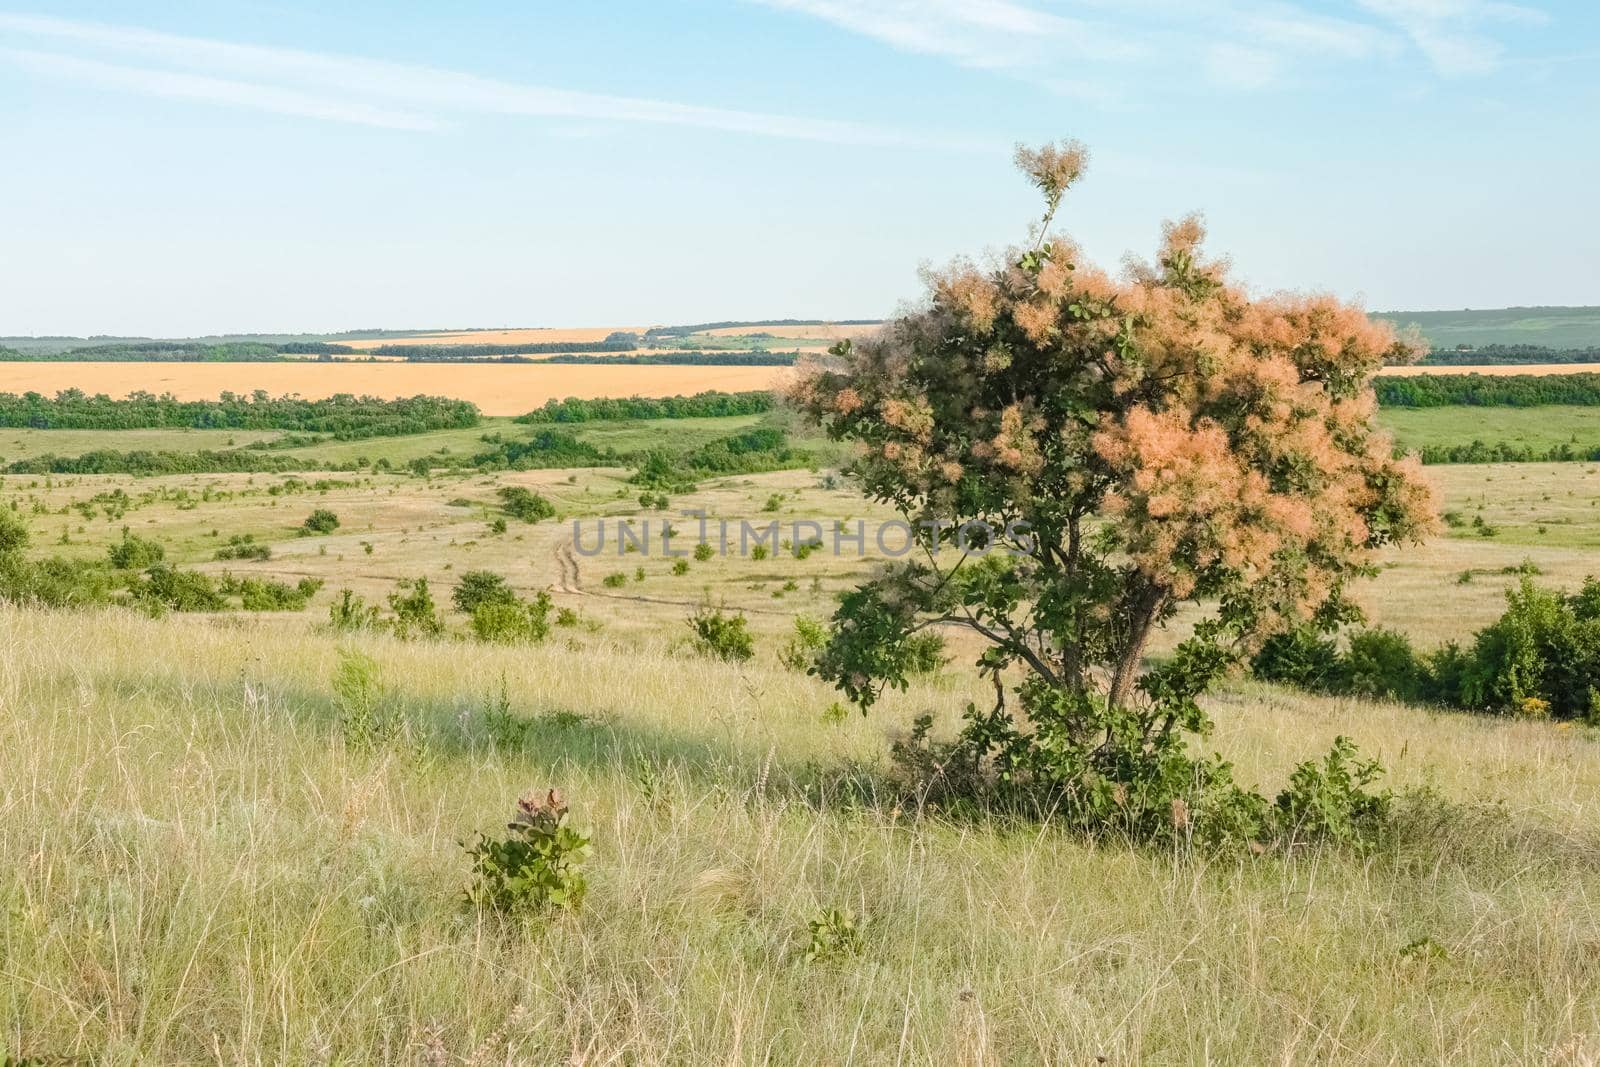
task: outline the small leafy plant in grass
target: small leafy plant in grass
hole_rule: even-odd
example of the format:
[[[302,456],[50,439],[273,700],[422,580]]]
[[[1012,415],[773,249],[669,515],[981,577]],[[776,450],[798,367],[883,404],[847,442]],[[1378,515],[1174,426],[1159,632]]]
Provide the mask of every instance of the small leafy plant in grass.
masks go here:
[[[1352,740],[1340,735],[1320,765],[1314,761],[1301,762],[1291,774],[1289,786],[1276,799],[1274,818],[1284,839],[1291,843],[1308,840],[1325,841],[1361,848],[1373,844],[1387,821],[1391,800],[1390,794],[1368,792],[1367,787],[1384,773],[1376,761],[1360,759]]]
[[[587,881],[582,869],[590,849],[590,839],[567,824],[568,806],[560,790],[532,791],[519,800],[512,820],[507,826],[508,835],[496,839],[482,833],[465,849],[472,861],[471,881],[464,897],[469,907],[521,919],[536,918],[554,909],[577,909],[586,893]]]
[[[306,534],[330,534],[339,527],[340,521],[335,513],[328,509],[318,507],[304,521],[302,528]]]
[[[695,547],[693,551],[693,557],[696,561],[705,562],[713,558],[715,551],[711,544],[704,542],[700,542]]]
[[[743,613],[729,613],[719,608],[702,605],[687,621],[693,635],[692,641],[695,648],[700,653],[730,662],[740,662],[752,659],[754,652],[754,638]]]
[[[684,559],[677,559],[672,565],[670,569],[670,573],[675,576],[681,576],[687,574],[690,568],[688,561]]]
[[[824,623],[811,615],[800,614],[793,620],[793,633],[778,652],[779,661],[788,669],[800,672],[809,671],[817,655],[827,644],[828,632]]]
[[[809,962],[828,962],[860,954],[862,946],[861,934],[855,915],[848,909],[834,907],[817,911],[807,922],[809,936],[805,959]]]
[[[602,580],[602,585],[607,588],[620,588],[627,584],[627,575],[623,572],[615,572],[605,576]]]
[[[378,606],[368,605],[363,599],[347,588],[341,590],[339,597],[329,608],[329,628],[337,632],[353,632],[374,630],[381,626]]]
[[[333,682],[336,708],[340,730],[347,746],[356,751],[368,751],[388,745],[400,735],[401,718],[389,704],[380,681],[378,663],[364,653],[341,648]]]
[[[755,561],[763,561],[767,559],[770,552],[769,548],[765,543],[753,545],[750,551],[750,558]]]

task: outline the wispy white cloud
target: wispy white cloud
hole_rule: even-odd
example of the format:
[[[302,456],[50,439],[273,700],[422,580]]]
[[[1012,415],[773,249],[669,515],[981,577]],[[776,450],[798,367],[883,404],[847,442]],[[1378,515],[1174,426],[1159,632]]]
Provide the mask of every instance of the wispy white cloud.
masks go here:
[[[184,98],[328,120],[402,129],[432,129],[446,124],[450,115],[489,114],[683,126],[760,136],[848,145],[914,145],[965,148],[972,145],[936,137],[923,137],[856,123],[695,105],[675,101],[584,92],[498,80],[440,68],[294,49],[244,44],[45,16],[0,13],[0,41],[10,38],[42,38],[118,55],[119,61],[18,48],[8,50],[26,59],[18,65],[33,73],[71,79],[94,86],[172,98]],[[129,66],[120,61],[130,56],[160,67]]]
[[[16,70],[68,80],[97,88],[175,99],[195,100],[273,113],[394,129],[430,130],[439,128],[436,122],[424,116],[372,106],[358,102],[337,100],[281,87],[199,75],[121,65],[43,51],[0,47],[0,59]]]
[[[1503,43],[1484,28],[1496,24],[1543,25],[1549,18],[1541,11],[1520,5],[1482,0],[1358,0],[1361,7],[1391,22],[1406,34],[1435,70],[1446,76],[1454,76],[1487,73],[1500,65],[1505,51]]]
[[[1126,86],[1147,85],[1172,70],[1194,67],[1213,85],[1227,89],[1256,90],[1279,85],[1340,64],[1393,62],[1414,46],[1441,75],[1487,71],[1497,62],[1503,46],[1484,26],[1543,19],[1534,9],[1492,0],[1347,0],[1347,11],[1333,15],[1274,0],[1213,0],[1203,5],[1187,0],[1078,0],[1073,9],[1086,17],[1069,17],[1047,0],[746,0],[763,6],[808,15],[908,52],[944,57],[965,66],[1003,71],[1084,99],[1115,99]]]
[[[1107,25],[1060,15],[1006,0],[751,0],[764,6],[813,16],[904,51],[945,57],[970,67],[1015,71],[1048,62],[1074,59],[1100,61],[1133,59],[1142,49]]]

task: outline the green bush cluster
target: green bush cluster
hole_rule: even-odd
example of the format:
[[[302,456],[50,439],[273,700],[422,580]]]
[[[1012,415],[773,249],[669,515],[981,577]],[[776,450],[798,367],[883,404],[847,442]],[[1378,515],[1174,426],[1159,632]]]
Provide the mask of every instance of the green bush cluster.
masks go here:
[[[555,508],[547,498],[522,486],[504,486],[499,489],[497,494],[501,500],[503,510],[510,516],[525,522],[534,523],[555,516]]]
[[[1504,714],[1590,720],[1600,719],[1600,580],[1587,579],[1577,594],[1566,595],[1537,585],[1525,575],[1517,587],[1507,591],[1507,609],[1497,621],[1476,633],[1468,646],[1452,642],[1429,653],[1418,653],[1403,634],[1380,628],[1353,631],[1343,647],[1329,634],[1306,626],[1268,639],[1252,660],[1252,672],[1258,677],[1320,692],[1384,698]]]
[[[754,638],[743,613],[728,613],[719,608],[702,606],[687,621],[692,634],[693,647],[700,653],[727,661],[747,661],[754,656]]]
[[[302,528],[307,534],[330,534],[339,527],[340,521],[335,513],[328,509],[318,507],[303,521]]]
[[[107,551],[107,561],[116,570],[143,570],[162,562],[165,556],[165,549],[159,542],[132,534],[124,527],[122,540],[110,546]]]
[[[252,560],[263,561],[271,558],[272,552],[270,545],[256,541],[254,534],[237,534],[230,537],[228,541],[214,553],[214,558],[219,561],[230,560]]]

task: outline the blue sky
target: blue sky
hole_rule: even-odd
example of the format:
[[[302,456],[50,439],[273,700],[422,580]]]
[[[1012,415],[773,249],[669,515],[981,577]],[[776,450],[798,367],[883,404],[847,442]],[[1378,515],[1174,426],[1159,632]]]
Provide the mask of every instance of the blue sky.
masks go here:
[[[0,334],[312,331],[375,327],[636,324],[766,317],[878,318],[919,295],[918,266],[1019,241],[1037,204],[1008,162],[1012,144],[1072,136],[1089,144],[1094,162],[1058,219],[1102,263],[1152,248],[1162,218],[1202,210],[1219,250],[1256,289],[1327,289],[1378,309],[1600,303],[1600,5],[1574,0],[1353,0],[1323,3],[1240,0],[658,0],[648,3],[137,2],[5,6],[0,6]]]

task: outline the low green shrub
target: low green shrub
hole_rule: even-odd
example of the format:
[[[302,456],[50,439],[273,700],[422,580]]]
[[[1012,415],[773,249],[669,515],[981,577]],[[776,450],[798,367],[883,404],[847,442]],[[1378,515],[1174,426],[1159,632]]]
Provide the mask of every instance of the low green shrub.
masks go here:
[[[270,546],[264,543],[258,543],[252,534],[233,535],[224,546],[216,550],[213,557],[217,560],[254,560],[263,561],[271,558],[272,552]]]
[[[516,603],[517,596],[504,577],[494,572],[479,569],[463,572],[452,594],[452,602],[457,611],[469,615],[473,614],[480,605],[493,603],[506,604]]]
[[[504,486],[497,491],[502,503],[503,510],[512,517],[525,522],[533,523],[555,516],[555,506],[547,499],[541,495],[521,486]]]
[[[330,534],[339,527],[340,521],[335,513],[327,509],[320,508],[314,510],[304,521],[302,528],[305,532],[312,534]]]
[[[472,861],[471,881],[465,894],[467,906],[521,919],[535,918],[553,909],[575,909],[581,904],[588,884],[582,869],[590,849],[590,839],[567,824],[569,809],[560,791],[552,789],[541,795],[536,791],[520,798],[506,837],[492,838],[480,832],[466,851]]]
[[[388,603],[394,615],[392,627],[394,634],[403,640],[438,637],[443,634],[445,628],[424,576],[410,581],[402,580],[395,591],[388,596]]]
[[[543,641],[549,635],[552,604],[549,592],[541,591],[532,601],[512,600],[490,600],[479,603],[472,613],[470,624],[474,636],[481,641],[504,644],[535,644]]]
[[[144,570],[163,561],[165,557],[164,547],[158,542],[136,535],[132,535],[124,526],[122,539],[107,548],[107,560],[113,568],[120,570]]]
[[[253,577],[238,579],[225,575],[219,584],[219,591],[226,595],[241,597],[241,608],[248,611],[302,611],[323,585],[323,580],[310,577],[303,578],[293,585],[274,580]]]
[[[338,724],[346,745],[355,751],[368,751],[386,746],[398,739],[403,730],[403,721],[381,683],[378,665],[370,656],[354,650],[340,649],[333,681],[334,701]]]
[[[693,635],[693,646],[700,653],[727,661],[747,661],[754,656],[754,638],[742,613],[728,613],[719,608],[702,606],[686,620]]]
[[[368,606],[363,599],[348,588],[341,590],[339,597],[329,608],[329,628],[337,632],[353,632],[374,630],[381,626],[378,606]]]
[[[134,601],[151,610],[169,610],[183,612],[221,611],[228,609],[228,603],[215,580],[205,574],[176,568],[166,564],[160,564],[147,570],[142,578],[129,587]]]

